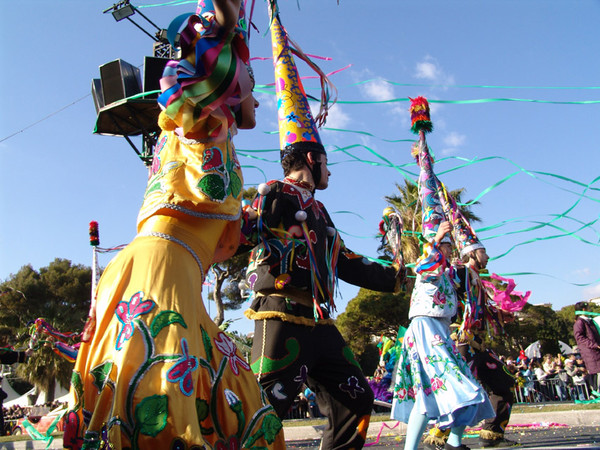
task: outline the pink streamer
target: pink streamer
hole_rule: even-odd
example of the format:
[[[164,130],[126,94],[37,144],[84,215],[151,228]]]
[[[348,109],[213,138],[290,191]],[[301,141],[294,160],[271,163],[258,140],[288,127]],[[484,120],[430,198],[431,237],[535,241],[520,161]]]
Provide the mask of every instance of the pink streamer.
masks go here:
[[[370,443],[365,443],[364,447],[366,447],[379,444],[380,437],[385,427],[386,428],[391,429],[395,429],[400,424],[399,420],[394,426],[390,427],[386,422],[382,422],[382,424],[378,434],[375,441]]]
[[[495,302],[499,309],[509,312],[520,311],[526,303],[531,293],[529,290],[524,294],[521,292],[514,291],[516,284],[513,279],[504,278],[496,274],[492,273],[489,278],[508,283],[505,288],[498,288],[491,282],[482,280],[483,285],[487,288],[492,290],[494,295],[492,300]],[[519,298],[515,301],[511,299],[511,295]]]
[[[522,424],[518,424],[508,425],[507,428],[533,428],[554,427],[570,427],[568,426],[570,425],[553,422],[536,422],[538,423]]]

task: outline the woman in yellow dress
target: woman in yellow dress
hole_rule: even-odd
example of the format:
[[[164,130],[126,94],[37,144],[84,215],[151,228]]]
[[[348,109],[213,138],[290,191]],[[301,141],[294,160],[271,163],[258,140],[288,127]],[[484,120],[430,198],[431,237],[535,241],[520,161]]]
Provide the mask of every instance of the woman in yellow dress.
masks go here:
[[[163,131],[156,146],[148,185],[138,220],[138,235],[106,268],[98,285],[95,308],[88,321],[72,377],[71,390],[73,397],[64,437],[65,448],[237,449],[242,448],[285,448],[282,425],[260,388],[248,364],[239,354],[234,343],[212,322],[203,305],[201,291],[206,269],[212,264],[230,257],[237,248],[240,235],[242,176],[231,138],[237,128],[253,128],[255,124],[254,110],[258,105],[252,94],[253,85],[240,0],[212,0],[200,0],[197,15],[191,15],[181,33],[181,59],[168,63],[161,81],[162,95],[158,98],[162,108],[159,123]]]

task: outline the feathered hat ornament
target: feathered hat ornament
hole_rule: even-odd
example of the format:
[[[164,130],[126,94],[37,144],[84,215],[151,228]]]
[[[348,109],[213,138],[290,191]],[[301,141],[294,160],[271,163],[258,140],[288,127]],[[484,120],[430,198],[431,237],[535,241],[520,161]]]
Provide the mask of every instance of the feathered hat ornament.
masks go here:
[[[409,97],[410,103],[409,111],[411,115],[411,130],[414,134],[418,134],[422,131],[425,133],[430,133],[433,129],[433,125],[430,118],[430,110],[428,102],[425,97],[420,96],[413,99]]]

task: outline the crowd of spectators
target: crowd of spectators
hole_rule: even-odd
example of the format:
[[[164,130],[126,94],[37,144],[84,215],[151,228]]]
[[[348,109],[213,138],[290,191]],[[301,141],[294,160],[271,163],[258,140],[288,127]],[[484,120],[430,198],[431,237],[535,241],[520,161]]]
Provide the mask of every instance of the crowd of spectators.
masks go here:
[[[12,428],[18,419],[28,417],[37,417],[42,416],[55,409],[62,407],[66,407],[68,403],[56,401],[51,402],[47,402],[41,405],[27,406],[14,405],[7,408],[3,406],[2,411],[5,426],[5,430],[0,430],[1,435],[5,435],[10,434]]]
[[[505,358],[508,370],[515,376],[517,382],[516,393],[518,402],[531,403],[553,401],[587,401],[594,392],[593,382],[578,351],[577,345],[571,353],[567,355],[559,354],[555,355],[547,354],[542,359],[526,357],[522,351],[516,360]]]

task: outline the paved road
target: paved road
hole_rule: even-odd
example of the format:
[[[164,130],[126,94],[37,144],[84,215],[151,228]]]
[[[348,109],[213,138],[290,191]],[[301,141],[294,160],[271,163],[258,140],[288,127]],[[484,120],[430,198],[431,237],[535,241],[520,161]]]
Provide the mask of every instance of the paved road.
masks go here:
[[[588,450],[600,450],[600,432],[597,426],[572,426],[566,427],[532,428],[524,430],[512,430],[506,433],[506,438],[519,442],[519,446],[510,448],[516,450],[520,449],[535,450],[571,450],[575,449]],[[404,435],[397,435],[390,430],[386,430],[379,436],[370,436],[364,449],[402,448],[404,444]],[[319,448],[320,441],[316,439],[311,440],[286,441],[288,450],[300,449],[305,450]],[[473,450],[484,449],[477,437],[467,437],[463,439],[463,443]],[[419,445],[419,449],[424,448]]]
[[[573,411],[546,413],[537,412],[524,414],[513,414],[506,435],[508,439],[518,441],[521,445],[512,449],[543,450],[555,450],[591,449],[600,450],[600,410]],[[368,432],[366,449],[403,448],[406,425],[393,421],[385,422],[371,422]],[[324,425],[312,426],[291,426],[299,424],[286,422],[285,427],[286,442],[289,449],[318,449],[322,432]],[[43,442],[35,441],[19,441],[15,442],[0,443],[0,450],[39,450],[47,448]],[[475,450],[483,448],[477,437],[468,437],[464,439],[464,444]],[[49,449],[62,449],[62,439],[56,438]]]
[[[548,413],[535,412],[522,414],[513,414],[506,435],[508,439],[520,442],[520,446],[511,448],[517,449],[522,448],[530,450],[542,449],[546,450],[553,449],[569,450],[576,449],[595,449],[600,450],[600,410],[583,410],[579,411],[554,412]],[[369,427],[366,449],[397,448],[403,448],[407,425],[393,421],[385,422],[372,422]],[[293,427],[288,424],[285,428],[286,440],[289,449],[318,449],[322,432],[324,426],[308,426]],[[463,443],[473,449],[479,449],[483,448],[477,437],[466,437]]]

